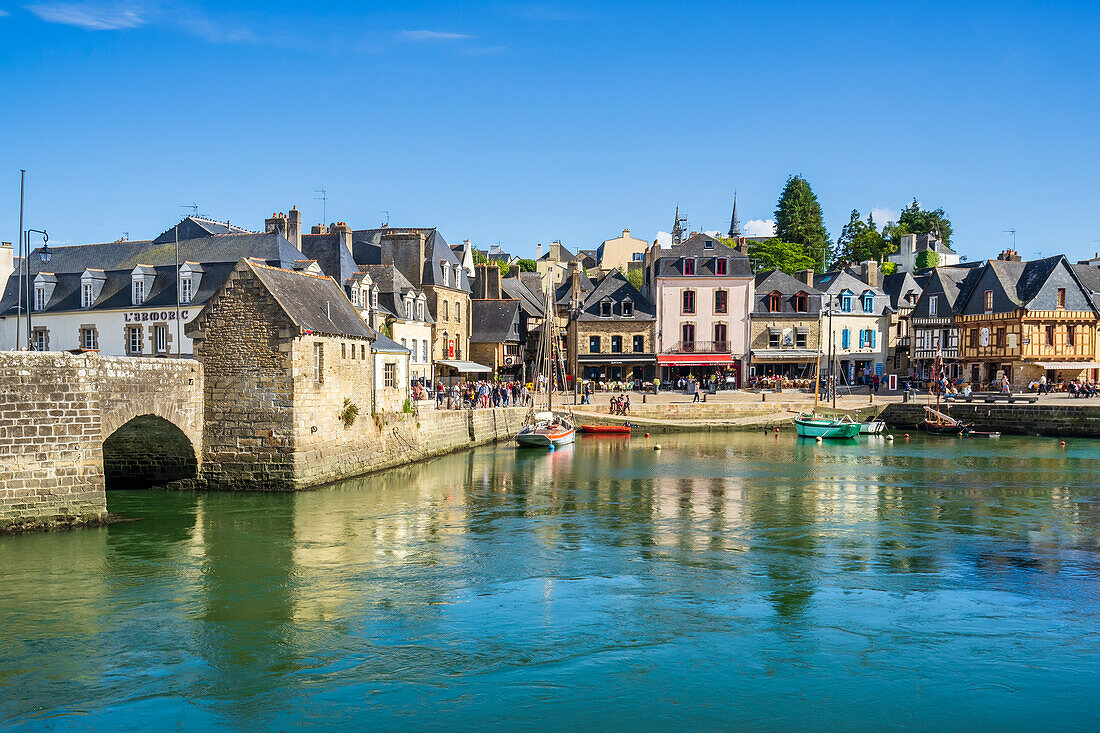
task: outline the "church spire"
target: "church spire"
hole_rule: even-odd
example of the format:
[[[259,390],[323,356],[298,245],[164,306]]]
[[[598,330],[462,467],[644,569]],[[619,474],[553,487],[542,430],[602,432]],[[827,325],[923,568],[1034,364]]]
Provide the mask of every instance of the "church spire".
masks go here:
[[[681,218],[679,214],[678,204],[675,213],[674,226],[671,233],[672,246],[676,246],[682,243],[684,230],[681,224],[687,220]]]
[[[735,191],[733,202],[733,205],[730,228],[728,234],[729,238],[734,239],[742,237],[742,233],[737,213],[737,195]]]

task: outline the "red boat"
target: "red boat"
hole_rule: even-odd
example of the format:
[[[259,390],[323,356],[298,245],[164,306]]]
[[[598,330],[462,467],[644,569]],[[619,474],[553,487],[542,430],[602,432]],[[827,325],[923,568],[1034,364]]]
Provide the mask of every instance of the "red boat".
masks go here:
[[[601,434],[631,434],[631,427],[626,425],[581,425],[579,429],[584,433]]]

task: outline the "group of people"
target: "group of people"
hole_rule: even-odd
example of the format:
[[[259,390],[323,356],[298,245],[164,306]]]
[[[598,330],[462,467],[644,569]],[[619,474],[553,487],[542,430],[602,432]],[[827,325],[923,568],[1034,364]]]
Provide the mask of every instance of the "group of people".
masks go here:
[[[611,396],[609,410],[611,414],[626,415],[629,411],[631,402],[630,397],[627,393],[621,393],[619,396]]]
[[[437,408],[456,410],[494,407],[525,406],[531,404],[532,396],[528,386],[515,382],[493,382],[482,380],[480,381],[457,381],[448,388],[441,382],[437,383],[434,391]]]

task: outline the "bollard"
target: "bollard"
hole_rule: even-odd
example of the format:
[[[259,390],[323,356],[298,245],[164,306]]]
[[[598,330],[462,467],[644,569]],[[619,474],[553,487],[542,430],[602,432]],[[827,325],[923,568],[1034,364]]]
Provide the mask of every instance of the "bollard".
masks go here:
[[[761,400],[762,402],[766,402],[766,393],[762,392],[761,395]]]
[[[869,404],[873,404],[874,402],[874,395],[873,393],[869,393]]]
[[[646,402],[646,394],[643,393],[643,398],[642,403],[645,404]]]

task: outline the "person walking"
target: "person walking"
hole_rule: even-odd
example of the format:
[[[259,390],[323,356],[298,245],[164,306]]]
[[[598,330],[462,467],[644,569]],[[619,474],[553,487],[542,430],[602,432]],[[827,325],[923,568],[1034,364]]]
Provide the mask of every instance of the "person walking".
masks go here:
[[[1039,394],[1048,394],[1048,389],[1047,378],[1045,373],[1039,378]]]
[[[700,387],[699,382],[695,382],[695,389],[692,402],[693,404],[701,401],[701,391]]]

